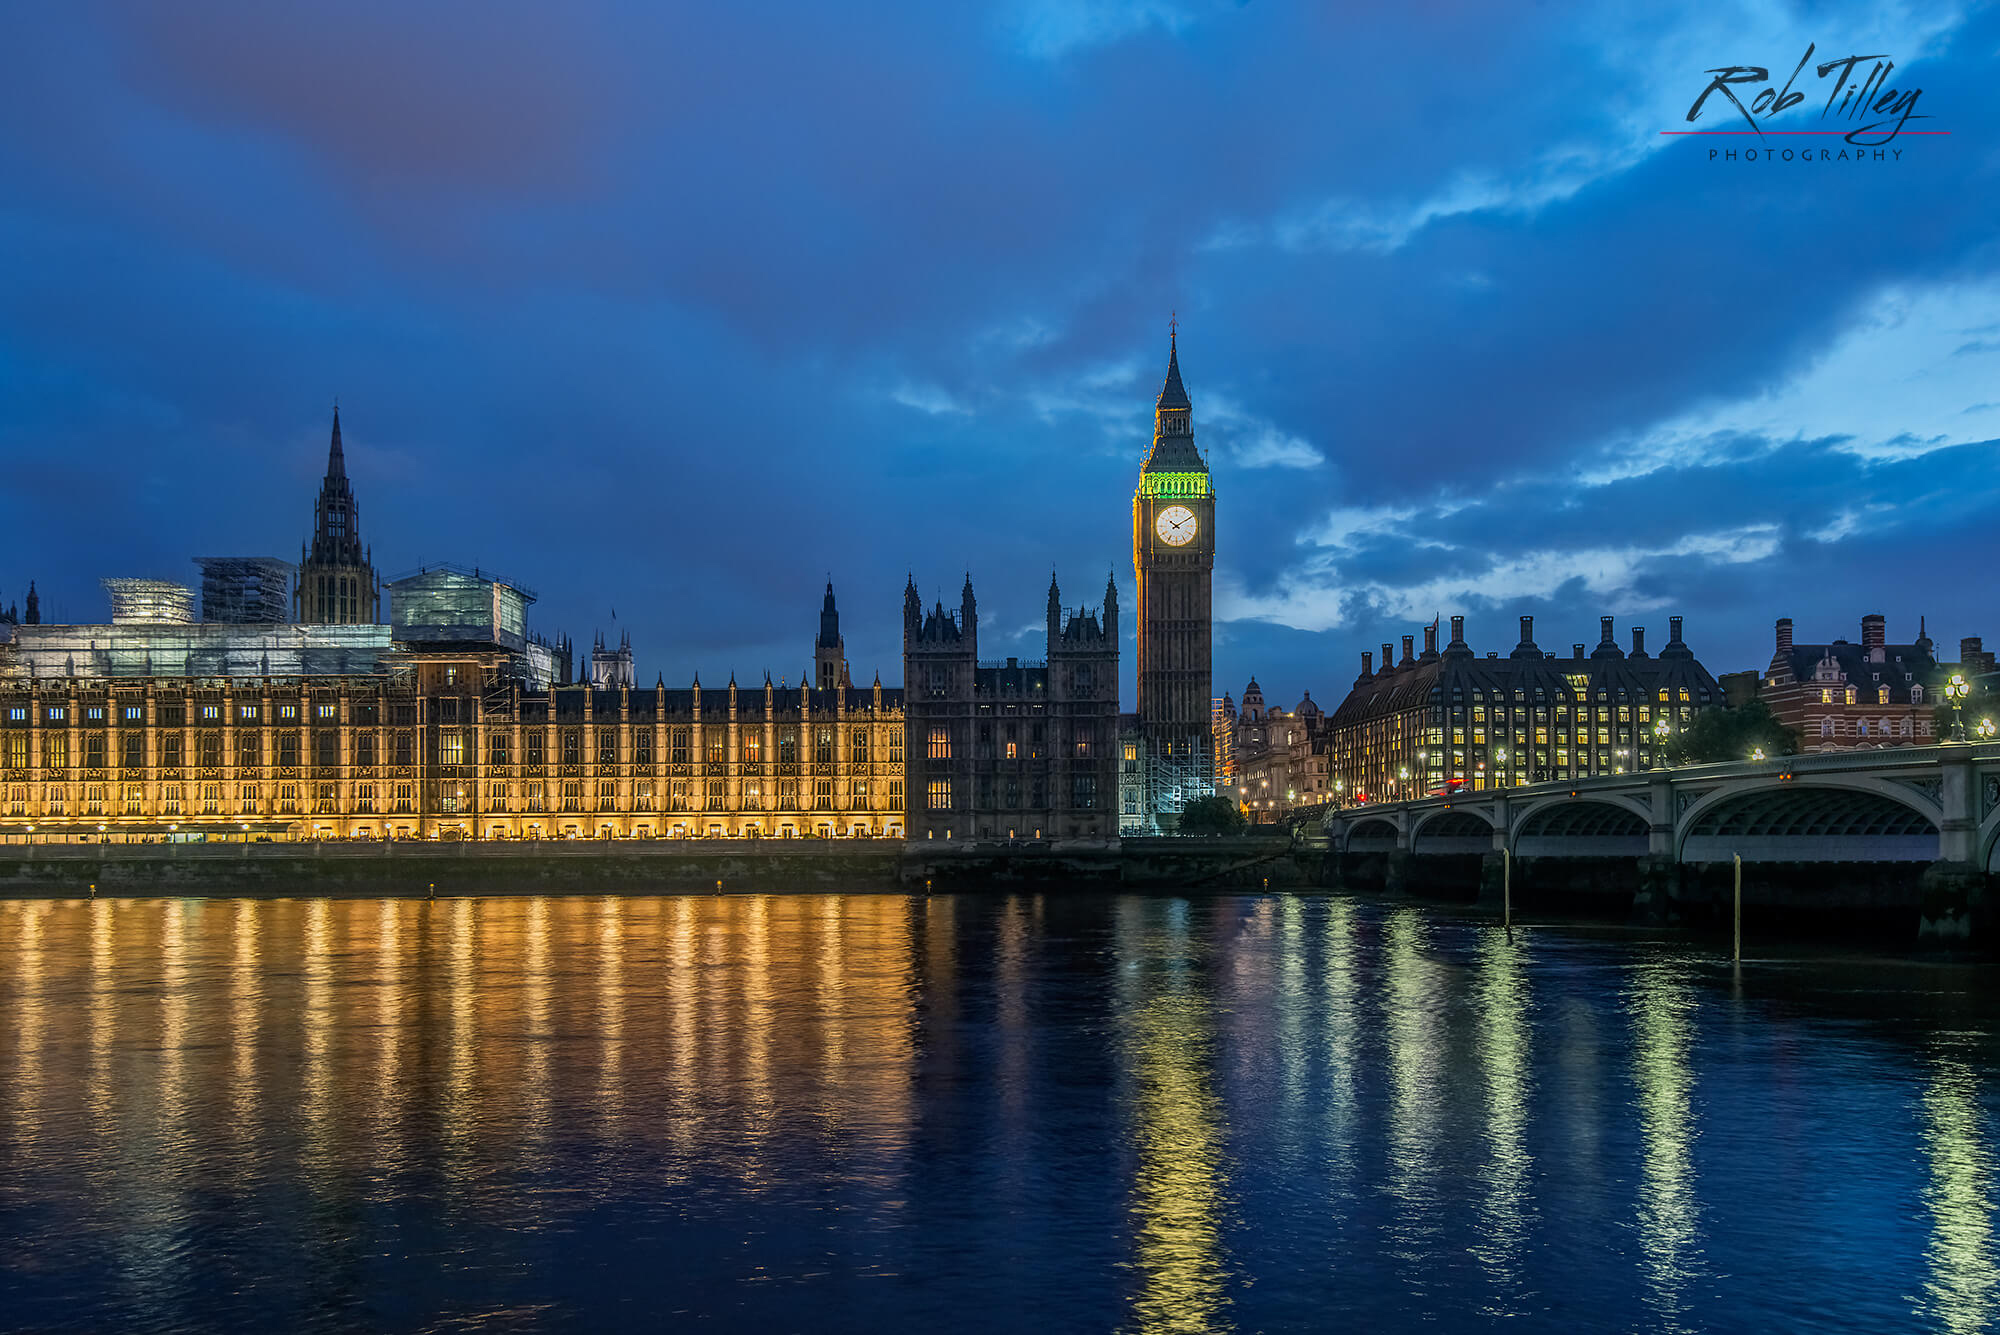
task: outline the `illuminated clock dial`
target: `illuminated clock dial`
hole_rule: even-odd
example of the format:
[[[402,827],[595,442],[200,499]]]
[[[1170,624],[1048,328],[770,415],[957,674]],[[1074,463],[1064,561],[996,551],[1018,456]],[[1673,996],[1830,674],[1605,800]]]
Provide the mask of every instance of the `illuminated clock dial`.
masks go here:
[[[1161,540],[1172,546],[1183,546],[1194,539],[1198,532],[1198,521],[1196,515],[1185,506],[1175,505],[1160,511],[1156,519],[1156,531]]]

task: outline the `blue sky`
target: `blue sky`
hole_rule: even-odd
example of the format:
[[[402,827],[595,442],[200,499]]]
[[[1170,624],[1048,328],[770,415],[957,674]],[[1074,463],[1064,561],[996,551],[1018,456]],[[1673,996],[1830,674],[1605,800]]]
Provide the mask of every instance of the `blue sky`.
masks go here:
[[[14,5],[0,12],[11,67],[0,98],[0,601],[36,580],[55,616],[101,620],[103,575],[193,578],[192,555],[298,553],[338,396],[363,532],[387,576],[435,559],[489,565],[538,590],[543,631],[630,630],[644,677],[789,677],[808,667],[822,581],[835,579],[856,676],[898,680],[903,578],[949,599],[969,567],[981,597],[983,656],[1038,655],[1050,566],[1072,603],[1096,598],[1113,569],[1131,607],[1129,504],[1177,310],[1184,371],[1220,492],[1216,689],[1338,700],[1365,649],[1463,612],[1476,648],[1508,650],[1527,612],[1545,648],[1594,639],[1600,614],[1663,636],[1671,613],[1713,671],[1764,664],[1775,617],[1796,617],[1801,638],[1856,637],[1863,612],[1886,612],[1892,637],[1996,635],[1993,516],[2000,464],[2000,154],[1995,142],[2000,12],[1977,5],[1414,4],[1362,18],[1322,5],[1156,0],[835,7],[831,6]],[[1757,63],[1787,73],[1813,42],[1821,59],[1887,52],[1942,136],[1900,137],[1893,163],[1724,163],[1707,152],[1759,140],[1670,137],[1713,66]],[[1777,125],[1816,126],[1820,83],[1805,71],[1808,100]]]

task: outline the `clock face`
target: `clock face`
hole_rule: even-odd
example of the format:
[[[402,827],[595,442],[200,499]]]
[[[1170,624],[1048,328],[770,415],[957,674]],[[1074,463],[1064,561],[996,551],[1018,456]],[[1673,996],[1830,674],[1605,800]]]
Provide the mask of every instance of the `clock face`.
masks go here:
[[[1185,545],[1196,537],[1199,525],[1196,515],[1188,508],[1181,505],[1173,505],[1159,512],[1156,519],[1156,532],[1162,541],[1176,547]]]

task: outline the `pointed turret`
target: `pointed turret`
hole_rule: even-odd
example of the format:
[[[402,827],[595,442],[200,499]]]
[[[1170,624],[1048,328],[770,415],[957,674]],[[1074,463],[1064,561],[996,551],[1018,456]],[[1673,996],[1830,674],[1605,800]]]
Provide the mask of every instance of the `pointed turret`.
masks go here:
[[[1061,608],[1059,587],[1056,572],[1052,569],[1046,609],[1046,622],[1048,643],[1053,646],[1059,638],[1061,626]]]
[[[24,624],[31,625],[37,625],[41,624],[40,602],[34,581],[31,580],[26,597],[26,606],[24,620]]]
[[[1114,645],[1118,644],[1119,629],[1118,631],[1119,607],[1114,573],[1108,574],[1105,594],[1103,628],[1106,638]]]

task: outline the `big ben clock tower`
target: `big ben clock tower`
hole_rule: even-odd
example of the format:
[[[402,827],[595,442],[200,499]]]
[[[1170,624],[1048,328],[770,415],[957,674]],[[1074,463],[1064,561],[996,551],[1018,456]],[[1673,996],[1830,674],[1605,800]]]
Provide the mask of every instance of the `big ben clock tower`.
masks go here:
[[[1177,365],[1177,335],[1170,335],[1170,353],[1164,386],[1157,400],[1155,433],[1133,501],[1134,562],[1137,587],[1137,706],[1147,754],[1147,815],[1171,829],[1186,801],[1213,792],[1213,747],[1211,729],[1211,584],[1214,559],[1214,496],[1208,466],[1194,445],[1190,403]]]

